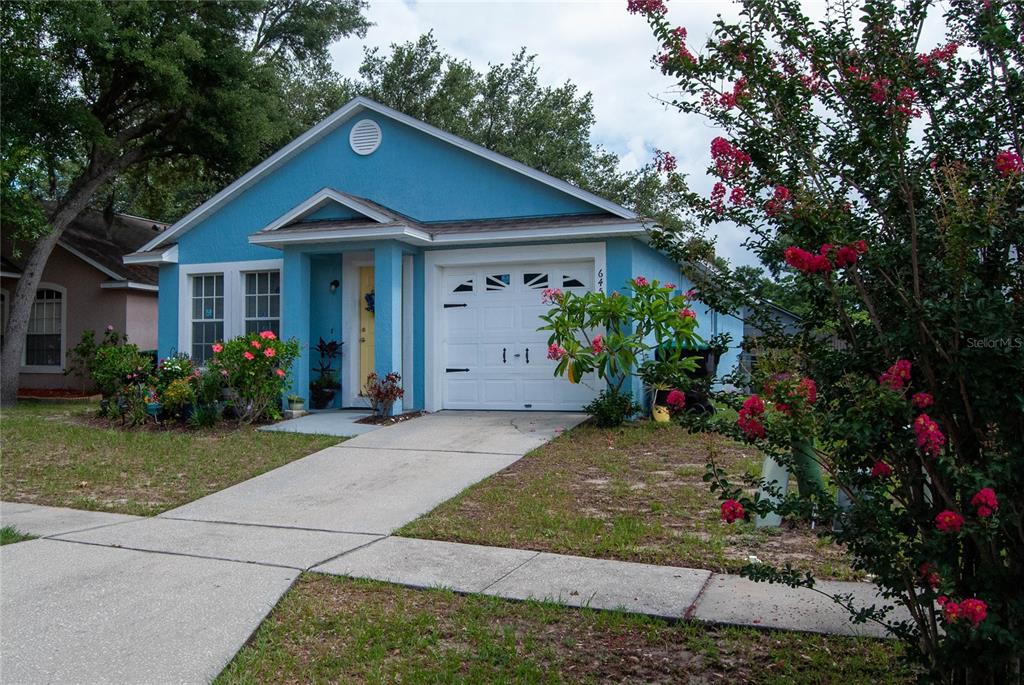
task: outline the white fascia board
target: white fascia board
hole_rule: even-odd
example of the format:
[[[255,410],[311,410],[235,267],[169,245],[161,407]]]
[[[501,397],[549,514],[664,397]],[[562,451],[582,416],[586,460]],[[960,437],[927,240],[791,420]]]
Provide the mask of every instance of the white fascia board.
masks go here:
[[[439,234],[433,237],[433,245],[448,245],[470,243],[494,243],[560,239],[600,238],[615,237],[638,237],[646,235],[646,229],[636,224],[615,224],[600,226],[584,226],[556,229],[530,229],[449,234]]]
[[[398,226],[377,228],[324,230],[320,229],[300,230],[290,230],[286,232],[262,232],[250,235],[248,239],[250,244],[272,247],[290,244],[314,244],[328,242],[342,242],[387,239],[393,239],[417,245],[428,245],[432,243],[430,235],[423,231],[411,227],[398,225]]]
[[[268,232],[273,231],[294,221],[304,215],[319,208],[328,202],[332,201],[347,207],[379,223],[388,223],[393,219],[367,205],[330,188],[323,188],[305,201],[290,210],[260,230],[260,232]]]
[[[124,276],[113,271],[105,266],[100,264],[79,251],[69,246],[63,241],[59,241],[58,245],[68,252],[115,280],[127,280]]]
[[[159,287],[156,285],[139,283],[132,281],[113,281],[100,284],[101,289],[124,290],[134,290],[150,292],[159,292]]]
[[[178,245],[173,245],[168,248],[149,251],[140,251],[126,255],[121,259],[125,264],[152,265],[173,264],[178,262]]]
[[[625,219],[636,219],[635,213],[619,205],[573,185],[444,131],[364,97],[360,96],[349,102],[282,148],[232,183],[142,247],[140,252],[150,251],[188,230],[214,212],[221,206],[290,158],[318,140],[359,111],[369,110],[414,128],[579,199]]]
[[[0,277],[6,278],[17,279],[22,277],[20,273],[4,271],[0,271]]]

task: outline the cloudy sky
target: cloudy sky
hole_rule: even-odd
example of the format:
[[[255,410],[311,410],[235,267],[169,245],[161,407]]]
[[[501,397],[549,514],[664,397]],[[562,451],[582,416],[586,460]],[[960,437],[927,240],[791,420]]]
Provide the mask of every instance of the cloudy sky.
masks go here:
[[[353,75],[362,59],[363,47],[382,47],[413,40],[432,28],[441,49],[482,69],[489,63],[508,61],[521,46],[536,55],[542,81],[553,85],[569,79],[593,94],[597,121],[593,131],[593,140],[621,156],[625,167],[636,168],[652,158],[655,148],[673,151],[695,189],[708,194],[713,181],[706,178],[705,169],[710,160],[708,143],[717,133],[702,120],[687,118],[657,101],[672,85],[649,61],[659,47],[643,17],[626,13],[626,0],[603,2],[393,2],[372,0],[368,16],[374,23],[364,40],[345,40],[333,48],[336,69],[346,75]],[[711,31],[715,15],[735,16],[735,6],[728,0],[670,0],[668,20],[689,30],[689,44],[702,45]],[[740,245],[742,236],[734,226],[723,225],[718,228],[718,252],[738,264],[753,261]],[[824,0],[809,0],[804,6],[812,16],[822,12]]]

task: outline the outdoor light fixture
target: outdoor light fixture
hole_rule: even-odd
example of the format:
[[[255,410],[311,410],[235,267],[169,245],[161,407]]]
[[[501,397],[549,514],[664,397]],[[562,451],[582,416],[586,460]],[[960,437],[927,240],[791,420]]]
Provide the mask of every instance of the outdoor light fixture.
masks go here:
[[[335,279],[330,282],[330,283],[329,287],[332,294],[337,291],[340,285],[339,280]]]

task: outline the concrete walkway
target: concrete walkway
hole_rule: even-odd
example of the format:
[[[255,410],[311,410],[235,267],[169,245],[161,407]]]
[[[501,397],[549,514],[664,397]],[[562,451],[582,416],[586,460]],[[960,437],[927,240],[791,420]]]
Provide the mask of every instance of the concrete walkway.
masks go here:
[[[209,682],[223,669],[301,572],[372,543],[583,420],[583,415],[497,412],[461,412],[430,415],[371,432],[156,517],[144,518],[11,503],[0,503],[0,523],[44,538],[0,547],[0,681],[15,683],[59,682],[122,683]]]
[[[145,518],[0,502],[0,523],[44,538],[0,548],[0,680],[15,683],[57,682],[128,683],[208,682],[221,671],[303,570],[388,581],[415,587],[440,587],[513,599],[549,599],[569,605],[643,613],[662,617],[841,634],[881,635],[876,626],[852,626],[843,610],[816,592],[763,585],[707,571],[395,537],[389,533],[583,419],[577,415],[486,412],[439,413],[374,431],[156,517]],[[821,583],[825,591],[850,593],[863,603],[877,603],[874,586],[859,583]]]

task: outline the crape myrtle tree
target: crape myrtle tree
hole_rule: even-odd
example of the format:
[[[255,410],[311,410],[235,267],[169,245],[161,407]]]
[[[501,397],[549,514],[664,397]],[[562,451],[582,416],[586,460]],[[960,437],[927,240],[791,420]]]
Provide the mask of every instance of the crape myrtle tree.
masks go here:
[[[719,18],[703,46],[668,21],[662,0],[630,0],[628,11],[645,16],[662,47],[653,64],[674,81],[672,101],[682,114],[710,122],[720,133],[709,142],[709,173],[718,180],[707,198],[685,190],[687,207],[699,230],[729,219],[747,231],[746,245],[772,274],[789,274],[804,317],[800,334],[787,336],[763,320],[770,343],[752,381],[754,394],[734,397],[740,418],[731,431],[798,473],[812,459],[826,474],[826,487],[805,487],[792,495],[764,482],[766,498],[729,481],[713,463],[706,478],[721,496],[725,521],[772,513],[838,523],[835,539],[883,589],[878,608],[859,608],[840,596],[858,621],[880,621],[905,642],[936,682],[1020,682],[1024,632],[1024,270],[1021,251],[1024,228],[1024,80],[1024,4],[1000,0],[830,2],[818,20],[810,20],[796,0],[740,0],[737,21]],[[689,266],[705,300],[726,308],[746,303],[745,281],[720,264],[708,266],[687,253],[685,234],[657,230],[655,240]],[[744,572],[756,579],[814,588],[813,577],[759,563]],[[909,619],[884,610],[898,605]]]
[[[255,0],[247,2],[203,2],[198,0],[42,2],[13,0],[0,4],[0,83],[3,93],[0,151],[2,215],[5,237],[31,243],[10,307],[2,354],[3,384],[0,402],[11,405],[16,399],[17,378],[30,311],[44,265],[66,226],[119,179],[141,169],[201,169],[208,173],[236,174],[269,152],[267,142],[277,142],[289,124],[283,86],[297,63],[326,62],[328,45],[339,37],[365,32],[364,0]]]

